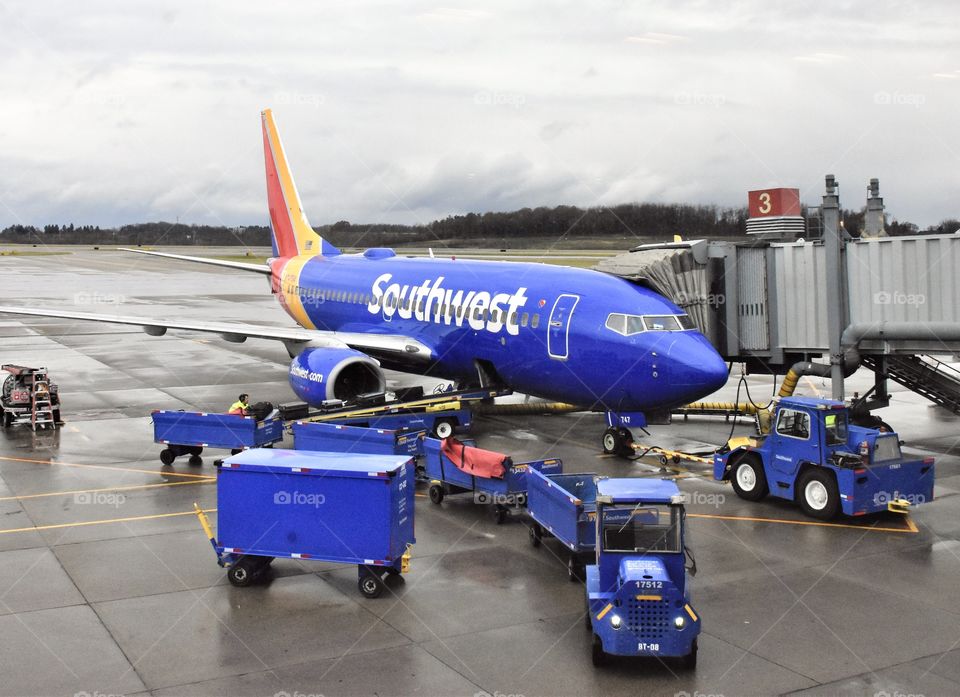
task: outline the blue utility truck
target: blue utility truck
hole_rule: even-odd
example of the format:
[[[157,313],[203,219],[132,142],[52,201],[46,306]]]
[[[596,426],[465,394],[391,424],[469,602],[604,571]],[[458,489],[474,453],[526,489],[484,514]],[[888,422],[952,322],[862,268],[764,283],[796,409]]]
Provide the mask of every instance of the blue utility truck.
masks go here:
[[[687,582],[684,499],[673,481],[642,478],[606,478],[589,475],[545,475],[533,469],[528,472],[528,509],[537,527],[530,537],[537,546],[544,531],[555,536],[576,555],[594,549],[594,559],[585,568],[587,606],[586,625],[593,633],[592,659],[595,666],[602,666],[610,655],[673,658],[682,669],[695,669],[701,621],[691,604]]]
[[[827,521],[841,512],[849,516],[859,516],[882,511],[906,512],[908,506],[933,501],[934,458],[907,460],[902,455],[898,435],[894,432],[852,425],[848,408],[843,402],[809,397],[784,397],[776,406],[770,434],[759,438],[733,439],[725,451],[714,455],[714,475],[716,480],[729,480],[738,497],[751,501],[759,501],[768,495],[796,501],[807,515]]]

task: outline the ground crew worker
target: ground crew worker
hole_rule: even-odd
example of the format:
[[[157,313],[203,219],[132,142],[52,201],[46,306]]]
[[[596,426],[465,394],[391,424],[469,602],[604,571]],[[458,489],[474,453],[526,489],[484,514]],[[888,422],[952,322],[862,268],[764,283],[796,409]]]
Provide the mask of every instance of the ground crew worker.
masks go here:
[[[231,405],[228,414],[244,415],[244,416],[248,415],[249,407],[249,395],[245,393],[239,395],[238,400]]]

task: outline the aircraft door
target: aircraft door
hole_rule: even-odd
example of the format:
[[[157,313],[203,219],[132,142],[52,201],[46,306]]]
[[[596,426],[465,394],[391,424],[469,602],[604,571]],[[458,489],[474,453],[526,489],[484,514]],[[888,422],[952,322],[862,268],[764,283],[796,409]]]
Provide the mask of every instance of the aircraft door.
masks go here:
[[[550,315],[548,324],[547,347],[549,357],[556,359],[566,359],[569,354],[569,334],[570,320],[579,301],[579,296],[568,294],[561,294],[555,302]]]

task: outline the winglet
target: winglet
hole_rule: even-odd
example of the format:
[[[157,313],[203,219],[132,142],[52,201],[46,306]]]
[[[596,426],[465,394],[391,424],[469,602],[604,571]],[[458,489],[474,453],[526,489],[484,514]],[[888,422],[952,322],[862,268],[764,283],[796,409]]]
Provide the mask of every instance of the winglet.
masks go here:
[[[300,198],[290,170],[272,111],[267,109],[261,112],[268,202],[275,255],[279,257],[292,257],[302,255],[315,255],[334,256],[342,252],[319,236],[311,227],[303,210]]]

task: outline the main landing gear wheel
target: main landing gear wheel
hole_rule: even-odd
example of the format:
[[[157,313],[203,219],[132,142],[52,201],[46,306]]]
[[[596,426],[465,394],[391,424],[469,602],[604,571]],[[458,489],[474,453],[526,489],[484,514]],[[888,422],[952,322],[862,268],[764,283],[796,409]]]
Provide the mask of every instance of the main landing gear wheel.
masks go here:
[[[768,492],[768,487],[762,464],[754,457],[750,455],[745,455],[735,460],[732,466],[732,471],[730,475],[730,480],[733,488],[738,497],[750,501],[758,501],[764,498]]]
[[[831,473],[822,470],[814,469],[804,474],[799,483],[797,491],[800,505],[802,509],[808,516],[823,520],[829,520],[836,516],[840,507],[839,494],[836,482]]]
[[[442,486],[435,484],[430,486],[428,491],[429,497],[432,503],[436,504],[440,504],[443,500],[444,496],[444,492]]]

